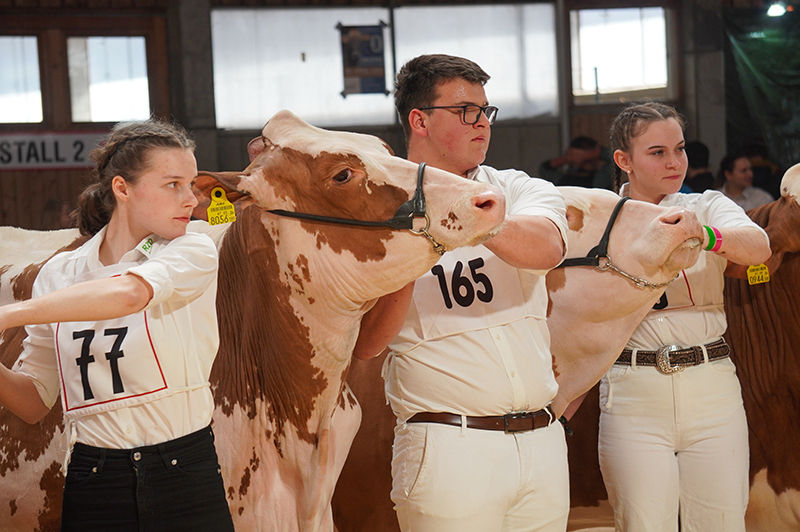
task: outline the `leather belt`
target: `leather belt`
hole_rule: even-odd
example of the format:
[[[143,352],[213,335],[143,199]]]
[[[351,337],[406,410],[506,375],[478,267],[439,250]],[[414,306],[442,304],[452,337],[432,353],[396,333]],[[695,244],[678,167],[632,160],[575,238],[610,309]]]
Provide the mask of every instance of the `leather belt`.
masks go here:
[[[636,354],[636,366],[655,366],[662,374],[670,374],[680,372],[686,367],[698,365],[704,362],[703,350],[701,346],[692,346],[684,348],[674,345],[670,345],[662,347],[655,351],[638,350]],[[730,348],[723,338],[705,345],[709,361],[728,357],[730,353]],[[624,349],[614,364],[631,365],[632,355],[632,350]]]
[[[504,431],[506,433],[528,431],[548,426],[551,422],[557,420],[549,406],[534,412],[517,412],[499,416],[466,416],[466,427],[475,429]],[[405,422],[410,423],[428,422],[457,426],[462,426],[462,415],[440,412],[421,412],[413,415]]]

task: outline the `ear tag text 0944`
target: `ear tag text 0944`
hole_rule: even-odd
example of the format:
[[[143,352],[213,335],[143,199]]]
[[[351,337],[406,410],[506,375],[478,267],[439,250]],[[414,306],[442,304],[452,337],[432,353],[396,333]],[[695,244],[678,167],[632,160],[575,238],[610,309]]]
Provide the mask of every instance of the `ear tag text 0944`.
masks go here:
[[[236,217],[234,205],[227,199],[224,189],[220,187],[214,187],[211,192],[211,203],[207,209],[208,223],[211,225],[217,225],[236,221]]]
[[[748,284],[751,285],[769,282],[770,280],[770,276],[768,268],[765,264],[760,264],[758,265],[752,265],[747,268],[747,274]]]

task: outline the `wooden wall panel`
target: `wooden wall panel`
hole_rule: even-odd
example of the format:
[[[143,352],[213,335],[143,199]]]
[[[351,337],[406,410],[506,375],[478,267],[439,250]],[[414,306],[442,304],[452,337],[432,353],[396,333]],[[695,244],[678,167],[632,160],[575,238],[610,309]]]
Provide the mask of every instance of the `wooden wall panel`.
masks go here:
[[[89,181],[89,169],[50,171],[20,170],[4,171],[0,172],[0,226],[13,226],[31,229],[56,229],[67,226],[62,215],[75,208],[78,196]]]

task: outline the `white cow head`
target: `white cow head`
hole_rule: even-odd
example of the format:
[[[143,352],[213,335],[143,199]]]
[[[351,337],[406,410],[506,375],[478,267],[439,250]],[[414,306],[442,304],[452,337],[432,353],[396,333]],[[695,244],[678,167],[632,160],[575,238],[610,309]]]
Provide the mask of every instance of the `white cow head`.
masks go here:
[[[781,181],[781,195],[784,197],[793,197],[800,204],[800,163],[797,163],[788,169],[785,173]]]

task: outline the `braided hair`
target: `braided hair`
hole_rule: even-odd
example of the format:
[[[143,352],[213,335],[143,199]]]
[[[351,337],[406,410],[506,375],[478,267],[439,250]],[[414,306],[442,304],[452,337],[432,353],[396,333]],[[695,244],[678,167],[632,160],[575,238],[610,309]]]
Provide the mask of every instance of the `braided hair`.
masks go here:
[[[152,118],[144,121],[115,124],[105,142],[91,152],[90,157],[96,164],[91,173],[92,183],[83,190],[78,199],[76,214],[79,229],[82,235],[94,235],[108,223],[116,207],[116,201],[111,185],[113,178],[118,175],[131,183],[135,183],[141,173],[147,169],[149,151],[155,148],[177,148],[194,150],[195,144],[180,125]]]
[[[672,118],[678,122],[682,130],[685,128],[685,122],[681,114],[672,106],[657,102],[646,102],[648,103],[632,104],[627,106],[615,117],[610,129],[610,144],[612,153],[617,150],[626,151],[630,150],[632,140],[643,133],[647,126],[651,123]],[[615,164],[613,182],[614,190],[618,192],[623,184],[623,171]]]

